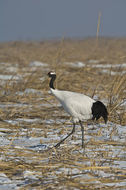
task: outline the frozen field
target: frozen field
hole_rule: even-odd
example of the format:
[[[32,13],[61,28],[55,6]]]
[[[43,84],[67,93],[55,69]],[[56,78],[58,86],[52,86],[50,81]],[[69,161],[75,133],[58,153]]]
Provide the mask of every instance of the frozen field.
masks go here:
[[[71,44],[69,48],[68,42],[62,47],[52,42],[52,48],[50,44],[32,44],[30,47],[20,44],[1,45],[0,75],[0,95],[1,99],[0,104],[0,158],[0,189],[72,189],[126,189],[126,116],[125,112],[126,108],[126,57],[122,55],[118,61],[113,60],[113,56],[104,54],[103,59],[100,53],[96,52],[97,57],[89,55],[83,60],[81,56],[83,51],[79,50],[81,59],[79,61],[77,54],[75,58],[70,52]],[[107,105],[109,112],[109,122],[105,125],[101,119],[98,124],[91,121],[84,123],[85,129],[85,152],[81,147],[81,132],[79,124],[76,126],[76,130],[72,137],[66,140],[59,148],[55,149],[54,145],[68,134],[72,129],[72,124],[69,117],[64,111],[60,105],[49,92],[47,72],[53,69],[56,70],[58,76],[56,84],[58,88],[84,93],[96,99],[100,99]],[[63,48],[61,56],[61,49],[68,45],[67,56]],[[44,51],[41,56],[42,51],[41,46],[45,47]],[[78,45],[73,44],[73,47],[78,48]],[[40,46],[41,52],[37,52]],[[26,59],[30,54],[31,58]],[[63,55],[66,55],[65,59],[63,59]],[[49,56],[48,61],[45,56]],[[115,53],[118,51],[115,48]],[[35,54],[31,55],[32,51]],[[74,58],[69,59],[70,56]],[[52,57],[52,64],[50,61]]]

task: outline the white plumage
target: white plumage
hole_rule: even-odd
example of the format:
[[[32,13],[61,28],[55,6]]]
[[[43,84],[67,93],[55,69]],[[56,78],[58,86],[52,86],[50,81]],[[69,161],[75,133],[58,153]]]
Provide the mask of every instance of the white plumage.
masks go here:
[[[85,95],[78,93],[68,91],[64,91],[50,88],[51,92],[59,101],[63,107],[66,112],[73,118],[73,122],[75,123],[80,121],[87,120],[92,118],[92,109],[91,111],[92,104],[96,101],[91,98]]]
[[[58,90],[54,88],[54,82],[56,78],[56,73],[52,71],[48,73],[48,75],[51,79],[49,84],[51,92],[59,101],[63,107],[66,112],[73,118],[73,128],[71,132],[65,138],[55,145],[55,147],[57,147],[74,132],[75,132],[75,123],[78,122],[79,122],[81,127],[82,133],[82,146],[84,149],[84,128],[82,124],[82,122],[83,120],[94,119],[98,120],[102,116],[106,124],[108,118],[108,114],[107,110],[105,106],[102,102],[98,101],[97,102],[91,98],[83,94],[78,93],[74,92]]]

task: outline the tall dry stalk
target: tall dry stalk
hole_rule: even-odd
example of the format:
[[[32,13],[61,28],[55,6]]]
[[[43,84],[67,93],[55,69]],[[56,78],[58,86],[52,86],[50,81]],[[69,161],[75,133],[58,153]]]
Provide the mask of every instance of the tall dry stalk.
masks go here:
[[[100,10],[98,17],[97,29],[96,36],[96,44],[98,47],[98,41],[100,28],[101,16],[101,12]]]

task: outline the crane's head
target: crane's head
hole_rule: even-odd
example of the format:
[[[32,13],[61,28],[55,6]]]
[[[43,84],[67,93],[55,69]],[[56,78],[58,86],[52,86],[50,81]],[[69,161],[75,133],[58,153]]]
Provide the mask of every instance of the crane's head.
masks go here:
[[[50,71],[48,74],[49,77],[51,78],[55,76],[56,78],[56,73],[54,71]]]
[[[51,79],[49,85],[49,86],[51,89],[55,89],[53,84],[56,78],[56,73],[54,71],[50,71],[48,74],[48,75]]]

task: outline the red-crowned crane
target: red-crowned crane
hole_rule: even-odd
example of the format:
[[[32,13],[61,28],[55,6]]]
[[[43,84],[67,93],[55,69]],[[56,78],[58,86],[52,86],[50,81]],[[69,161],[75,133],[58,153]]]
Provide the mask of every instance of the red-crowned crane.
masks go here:
[[[66,139],[75,132],[75,125],[78,121],[80,125],[82,133],[82,148],[84,148],[84,128],[82,124],[82,121],[87,121],[88,119],[97,120],[102,116],[105,122],[106,123],[108,119],[108,114],[106,106],[100,101],[96,101],[88,96],[84,95],[84,94],[68,91],[59,90],[54,88],[54,82],[56,78],[56,74],[54,71],[50,71],[48,74],[48,75],[51,79],[49,85],[51,92],[58,100],[61,104],[66,112],[72,117],[73,121],[73,128],[71,132],[67,136],[54,146],[54,147],[58,147]]]

